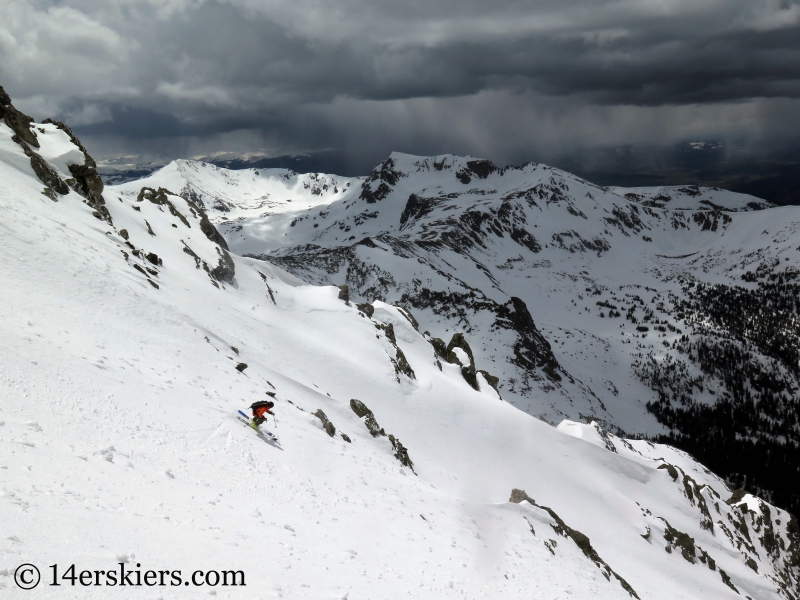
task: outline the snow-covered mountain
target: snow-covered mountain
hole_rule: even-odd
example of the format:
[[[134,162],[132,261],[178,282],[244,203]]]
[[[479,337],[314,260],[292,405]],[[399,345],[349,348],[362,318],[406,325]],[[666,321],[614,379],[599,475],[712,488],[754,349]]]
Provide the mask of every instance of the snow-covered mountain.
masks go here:
[[[334,150],[323,150],[321,151],[275,155],[262,152],[237,153],[233,152],[217,152],[207,156],[196,156],[191,158],[196,162],[201,162],[235,170],[251,169],[255,171],[287,169],[301,173],[323,172],[346,172],[351,169],[342,153]],[[119,184],[141,179],[166,166],[170,162],[156,155],[122,155],[107,157],[97,165],[97,169],[107,184]]]
[[[608,189],[544,165],[499,168],[484,160],[456,156],[416,157],[396,153],[359,181],[248,170],[231,172],[197,163],[177,162],[145,180],[114,188],[134,195],[142,184],[174,188],[204,205],[235,253],[268,261],[311,283],[347,285],[354,302],[382,301],[405,307],[442,347],[463,331],[472,355],[461,361],[467,380],[475,387],[492,380],[503,399],[554,424],[563,419],[597,418],[607,427],[632,434],[662,435],[700,456],[737,486],[746,486],[795,509],[800,501],[791,479],[799,476],[800,429],[797,421],[800,327],[797,313],[800,211],[793,207],[775,207],[756,198],[713,188]],[[330,181],[326,194],[296,183],[307,177]],[[262,196],[274,202],[264,211]]]
[[[142,179],[114,186],[113,189],[130,193],[138,193],[142,186],[168,189],[204,207],[211,215],[229,220],[252,217],[267,217],[279,212],[302,210],[321,204],[328,204],[345,196],[354,185],[360,189],[361,179],[311,173],[302,175],[286,169],[250,169],[234,171],[222,168],[209,163],[187,160],[176,160],[156,172]]]
[[[109,571],[132,570],[151,583],[126,591],[127,595],[318,598],[536,598],[797,598],[800,576],[800,534],[794,516],[744,491],[735,491],[686,453],[664,445],[618,438],[598,424],[562,420],[557,428],[498,398],[490,372],[507,375],[520,365],[488,360],[490,340],[475,324],[443,347],[412,318],[447,321],[437,310],[413,307],[412,313],[380,300],[356,304],[358,289],[306,284],[276,264],[237,254],[236,236],[223,239],[213,224],[211,196],[188,199],[156,186],[104,188],[94,173],[93,161],[64,124],[31,124],[0,92],[0,276],[0,443],[5,451],[0,457],[0,586],[9,598],[34,593],[108,597]],[[565,410],[572,389],[591,408],[590,387],[561,356],[550,330],[529,320],[540,305],[532,299],[505,302],[500,283],[475,297],[505,307],[506,338],[531,360],[527,394],[532,403],[546,384],[559,396],[549,414]],[[358,221],[356,215],[386,199],[375,179],[327,204],[294,212],[272,208],[277,226],[314,236],[313,216],[334,239],[333,215],[361,234],[378,218]],[[236,421],[234,412],[267,395],[276,399],[278,444]],[[267,216],[246,216],[254,204],[306,188],[289,175],[283,188],[274,181],[239,203],[242,227],[268,227]],[[218,585],[191,585],[194,571],[242,571],[247,589]],[[16,567],[24,562],[40,566],[45,592],[20,591],[15,585]],[[401,270],[410,261],[379,234],[351,248],[385,252]],[[463,233],[456,226],[453,241],[476,253],[492,239],[482,226]],[[427,215],[411,211],[401,226],[429,233],[432,246],[448,232],[416,222]],[[495,225],[523,249],[545,240],[539,230],[514,236]],[[49,587],[53,563],[61,576],[72,563],[83,581],[60,578],[56,592]],[[501,378],[499,392],[521,407],[526,396]],[[634,230],[610,207],[615,239]],[[628,217],[656,210],[621,203]],[[557,211],[560,203],[531,198],[540,209]],[[570,252],[548,239],[540,253]],[[464,304],[470,320],[491,309]],[[274,256],[302,256],[286,242]],[[428,214],[447,221],[449,212],[434,204]],[[538,267],[525,263],[522,279]],[[595,246],[591,255],[615,252]]]
[[[702,187],[694,185],[687,186],[666,186],[643,188],[625,188],[613,187],[609,189],[629,200],[648,206],[676,210],[719,210],[729,212],[739,212],[775,208],[774,204],[748,195],[733,192],[715,187]]]

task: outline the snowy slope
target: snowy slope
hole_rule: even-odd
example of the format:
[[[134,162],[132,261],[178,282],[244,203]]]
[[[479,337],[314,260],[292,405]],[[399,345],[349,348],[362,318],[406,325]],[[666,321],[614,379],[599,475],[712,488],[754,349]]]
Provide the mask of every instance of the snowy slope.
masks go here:
[[[798,296],[800,211],[793,207],[772,207],[749,196],[708,188],[607,189],[545,165],[499,168],[484,160],[449,155],[424,158],[395,153],[369,176],[336,197],[309,196],[306,208],[287,203],[262,215],[238,213],[236,219],[210,208],[210,215],[236,254],[256,257],[286,269],[309,283],[348,285],[352,301],[397,303],[411,310],[421,329],[449,346],[454,334],[462,331],[474,357],[463,368],[486,372],[474,375],[474,388],[488,390],[486,376],[499,378],[496,386],[503,400],[551,422],[595,416],[609,427],[633,433],[668,434],[721,470],[729,480],[780,499],[784,506],[800,506],[800,496],[786,483],[800,472],[792,454],[800,449],[800,427],[793,416],[800,408],[800,307],[794,299]],[[199,187],[216,172],[194,163],[192,186]],[[152,179],[179,188],[189,181],[166,182],[166,170]],[[731,428],[728,405],[738,414]],[[743,438],[753,445],[752,452],[737,442]],[[140,184],[132,182],[125,189],[132,193]]]
[[[5,317],[0,324],[0,475],[0,584],[6,597],[28,597],[12,581],[17,564],[57,565],[81,569],[181,570],[185,581],[193,570],[244,570],[248,590],[214,587],[220,597],[309,598],[556,598],[579,597],[618,598],[789,598],[798,592],[797,523],[788,514],[751,496],[740,496],[684,453],[662,446],[622,440],[594,426],[566,422],[555,428],[466,383],[457,365],[438,360],[428,338],[416,330],[403,311],[379,301],[361,309],[342,300],[339,288],[305,284],[276,266],[234,255],[232,270],[196,204],[155,190],[137,196],[107,188],[103,194],[108,219],[72,189],[51,199],[0,123],[0,229],[0,303]],[[280,443],[269,443],[235,420],[233,412],[266,394],[276,393]],[[168,578],[166,588],[125,590],[127,597],[191,597],[209,594],[209,587],[173,586]],[[110,597],[106,587],[72,587],[62,580],[62,589],[40,588],[46,596]],[[363,401],[388,435],[372,435],[352,407]],[[330,436],[314,412],[321,410],[337,430]],[[404,447],[414,467],[401,465]]]

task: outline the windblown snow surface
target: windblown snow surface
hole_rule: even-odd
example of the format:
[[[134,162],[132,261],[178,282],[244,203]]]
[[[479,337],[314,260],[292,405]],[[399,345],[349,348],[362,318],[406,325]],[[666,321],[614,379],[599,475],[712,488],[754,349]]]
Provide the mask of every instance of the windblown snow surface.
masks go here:
[[[106,219],[74,191],[49,197],[9,128],[0,122],[0,503],[0,587],[4,598],[97,597],[346,598],[350,600],[385,598],[796,598],[798,593],[797,522],[787,513],[749,494],[737,493],[686,454],[666,446],[621,439],[598,426],[563,419],[557,428],[501,399],[481,376],[477,390],[463,378],[461,365],[443,360],[404,310],[378,300],[359,309],[338,287],[307,284],[274,264],[246,257],[228,228],[232,266],[196,202],[157,189],[105,188]],[[83,570],[119,570],[119,562],[131,570],[181,570],[185,581],[194,570],[242,570],[247,587],[172,586],[125,589],[75,586],[47,587],[51,564]],[[41,154],[64,181],[71,178],[70,165],[84,160],[61,129],[37,125]],[[253,172],[244,211],[284,210],[267,204],[306,188],[301,176],[272,177],[261,189]],[[275,393],[277,421],[269,424],[280,442],[269,441],[235,419],[234,412],[267,395]],[[12,576],[22,562],[38,565],[45,581],[34,591],[17,590]],[[327,189],[302,201],[336,202],[343,183],[331,179]],[[556,293],[550,301],[577,322],[588,317]],[[276,247],[290,224],[259,225],[263,241],[275,235]],[[658,244],[660,253],[682,253],[683,234]],[[523,278],[540,268],[520,252]],[[548,302],[546,289],[526,303],[532,309]],[[466,363],[467,352],[458,346],[452,353]],[[548,403],[533,386],[527,396]],[[233,175],[214,170],[224,185]]]

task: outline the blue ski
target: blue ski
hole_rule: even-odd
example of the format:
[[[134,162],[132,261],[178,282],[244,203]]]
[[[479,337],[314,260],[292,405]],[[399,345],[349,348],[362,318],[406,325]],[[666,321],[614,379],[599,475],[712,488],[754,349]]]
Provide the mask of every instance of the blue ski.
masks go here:
[[[278,437],[270,431],[266,430],[254,425],[252,421],[242,410],[238,410],[237,418],[247,426],[254,430],[268,439],[274,441],[278,441]]]

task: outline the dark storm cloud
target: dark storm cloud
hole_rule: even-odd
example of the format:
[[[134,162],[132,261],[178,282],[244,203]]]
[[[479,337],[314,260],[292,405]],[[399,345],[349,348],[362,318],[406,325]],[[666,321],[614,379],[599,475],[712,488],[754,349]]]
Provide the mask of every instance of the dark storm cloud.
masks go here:
[[[503,158],[577,145],[610,142],[651,142],[695,135],[779,137],[800,112],[800,0],[570,0],[537,2],[444,0],[433,3],[414,0],[296,0],[287,3],[258,0],[74,0],[70,2],[7,0],[0,9],[0,81],[22,107],[41,117],[55,114],[73,122],[84,135],[134,142],[183,139],[169,144],[171,153],[213,148],[214,143],[236,144],[289,149],[339,147],[358,160],[373,161],[383,151],[492,153]]]

